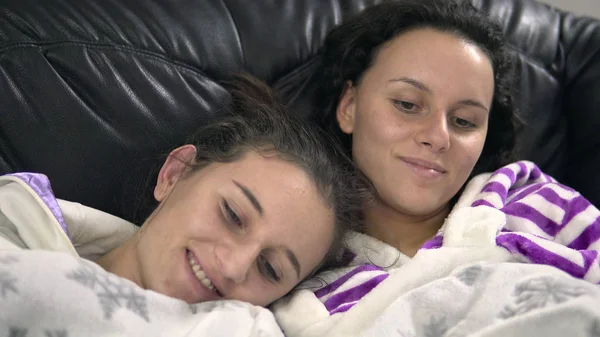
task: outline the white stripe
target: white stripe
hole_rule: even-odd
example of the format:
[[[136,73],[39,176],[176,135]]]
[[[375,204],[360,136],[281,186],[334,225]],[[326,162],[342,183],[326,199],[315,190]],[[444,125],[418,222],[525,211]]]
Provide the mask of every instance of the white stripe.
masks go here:
[[[519,179],[514,182],[516,183],[512,186],[515,187],[520,187],[524,185],[528,182],[530,183],[534,183],[533,179],[530,181],[531,177],[530,176],[533,170],[534,164],[528,161],[522,161],[514,164],[517,168],[517,172],[524,172],[525,174],[524,176]],[[518,166],[518,163],[523,163],[526,168],[525,170],[522,170],[520,166]]]
[[[573,191],[566,188],[557,183],[548,183],[543,187],[551,189],[557,193],[559,197],[566,200],[570,200],[574,198],[579,195],[578,193],[574,192]]]
[[[537,182],[529,185],[523,186],[519,192],[515,193],[508,198],[507,199],[507,204],[521,196],[521,195],[527,191],[527,195],[539,193],[541,191],[545,189],[549,189],[553,191],[561,198],[568,201],[579,195],[571,191],[558,184],[552,183],[547,183]],[[532,186],[537,184],[539,188],[532,190],[527,190]],[[526,195],[523,199],[527,197]]]
[[[559,225],[561,224],[565,215],[565,210],[558,206],[548,201],[542,196],[538,194],[532,194],[514,203],[515,204],[521,204],[526,205],[533,208],[546,217],[554,222]]]
[[[479,200],[484,200],[488,202],[494,207],[499,209],[503,207],[504,205],[501,198],[499,194],[494,192],[483,192],[478,195],[477,196],[476,201]]]
[[[520,232],[529,233],[549,240],[553,240],[553,237],[544,232],[536,223],[526,218],[518,216],[511,215],[507,215],[507,222],[505,228],[512,231],[516,232]]]
[[[525,193],[528,195],[534,193],[538,192],[543,187],[542,183],[532,183],[532,184],[520,187],[517,189],[521,189],[516,193],[514,193],[509,197],[507,198],[506,203],[510,203],[513,199],[517,199],[518,198],[523,194]],[[531,191],[527,189],[537,184],[538,184],[538,188]],[[529,192],[526,193],[526,189]]]
[[[584,279],[590,282],[595,283],[597,284],[600,280],[600,263],[599,258],[600,260],[600,255],[599,255],[590,267],[587,273],[585,274]]]
[[[582,255],[576,250],[571,249],[558,243],[551,241],[538,238],[531,235],[522,234],[532,241],[544,249],[550,252],[560,256],[576,264],[581,267],[584,267],[584,260]]]
[[[587,250],[592,250],[600,252],[600,239],[599,239],[590,244],[590,245]],[[600,265],[597,266],[600,268]],[[600,257],[600,254],[599,255]]]
[[[517,183],[518,183],[519,180],[516,179],[519,172],[520,174],[521,170],[520,167],[516,164],[512,164],[504,167],[500,169],[506,168],[512,171],[516,181],[514,182]],[[513,182],[509,185],[513,186]],[[523,179],[522,177],[521,180]]]
[[[574,241],[577,238],[591,225],[600,217],[600,211],[592,205],[588,205],[588,207],[573,218],[556,236],[555,241],[564,245],[568,245]]]
[[[510,178],[506,175],[501,173],[493,176],[490,182],[494,182],[499,183],[503,185],[505,190],[506,190],[507,192],[511,185],[512,187],[512,182]]]

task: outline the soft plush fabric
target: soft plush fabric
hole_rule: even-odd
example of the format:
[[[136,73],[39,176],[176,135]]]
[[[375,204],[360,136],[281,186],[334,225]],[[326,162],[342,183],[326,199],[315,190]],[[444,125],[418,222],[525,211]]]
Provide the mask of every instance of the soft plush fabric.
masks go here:
[[[401,336],[458,335],[477,333],[483,336],[524,336],[537,335],[562,336],[575,319],[582,330],[570,331],[576,335],[587,335],[587,329],[600,319],[600,306],[594,305],[600,289],[600,211],[575,191],[558,183],[531,162],[518,162],[502,168],[492,174],[483,174],[472,179],[437,235],[423,246],[412,259],[377,239],[361,234],[352,234],[349,241],[354,258],[348,267],[323,273],[301,285],[300,289],[274,306],[276,316],[287,336],[343,336],[347,333],[358,336],[388,335],[395,330]],[[579,297],[587,293],[591,298],[567,304],[567,299]],[[557,315],[569,316],[569,320],[556,320]]]
[[[140,288],[134,283],[103,270],[95,263],[66,254],[39,250],[0,250],[0,336],[54,336],[58,337],[81,336],[124,336],[154,336],[185,337],[202,336],[233,337],[279,337],[283,335],[269,310],[238,301],[218,301],[189,305],[182,301]]]
[[[311,106],[316,84],[312,75],[318,60],[316,56],[328,30],[380,0],[293,0],[267,1],[223,0],[1,0],[0,13],[0,174],[25,171],[42,172],[48,176],[59,199],[73,200],[140,225],[145,212],[136,212],[140,195],[149,194],[152,168],[161,162],[160,156],[182,142],[198,127],[220,113],[228,97],[220,82],[236,71],[246,70],[278,88],[286,101],[299,115],[308,116],[321,113]],[[590,281],[565,280],[565,274],[545,266],[532,266],[530,262],[555,264],[573,276],[596,281],[597,271],[592,267],[595,231],[587,225],[563,227],[568,215],[529,212],[532,217],[552,220],[542,227],[523,221],[532,234],[504,232],[492,237],[480,228],[469,243],[484,241],[489,247],[460,247],[460,233],[444,232],[444,244],[459,243],[459,247],[423,249],[413,261],[390,252],[399,264],[398,273],[405,273],[404,265],[413,265],[414,274],[398,276],[401,296],[383,295],[382,310],[392,301],[409,304],[406,328],[383,324],[378,327],[399,335],[441,335],[444,327],[460,327],[459,316],[447,317],[443,315],[466,299],[486,298],[486,294],[506,299],[488,311],[459,312],[496,321],[493,330],[478,330],[478,326],[463,327],[482,335],[516,335],[534,324],[559,335],[593,335],[597,329],[587,319],[597,314],[587,305],[594,294],[570,301],[577,292],[555,298],[563,304],[548,307],[538,322],[530,315],[518,316],[526,322],[506,325],[508,330],[499,329],[504,319],[494,315],[506,306],[513,308],[517,289],[527,289],[528,279],[549,277],[553,282],[533,283],[538,289],[567,281],[569,289],[590,289]],[[500,22],[517,62],[519,106],[527,126],[520,145],[521,158],[531,160],[553,177],[580,192],[595,205],[600,205],[600,113],[600,21],[562,12],[531,0],[471,0]],[[102,313],[97,297],[65,276],[83,265],[94,265],[75,256],[96,256],[112,242],[110,220],[91,233],[70,228],[68,219],[82,217],[94,224],[93,217],[79,206],[59,201],[67,232],[48,207],[35,213],[53,224],[44,231],[17,230],[7,222],[0,223],[0,238],[12,254],[23,254],[22,261],[36,260],[38,252],[19,251],[19,247],[50,244],[62,245],[62,252],[44,255],[38,261],[60,265],[56,270],[48,270],[48,280],[63,280],[68,299],[71,291],[82,296],[81,304]],[[290,317],[279,312],[280,322],[291,328],[290,335],[322,330],[302,329],[307,319],[318,318],[326,327],[345,316],[340,332],[368,331],[354,325],[374,322],[353,315],[352,303],[341,302],[333,316],[313,292],[304,292],[312,304],[290,308]],[[33,303],[20,300],[7,282],[0,305],[20,304],[22,309],[0,310],[0,315],[15,329],[0,333],[15,336],[45,334],[61,335],[64,325],[51,323],[34,331],[23,326],[31,322],[16,319],[38,319]],[[423,330],[428,317],[411,320],[414,301],[407,297],[412,289],[436,296],[445,290],[443,283],[464,297],[442,302],[439,315],[430,319],[439,330]],[[481,262],[471,261],[458,253],[456,262],[445,251],[469,252],[489,249],[498,260],[513,259],[527,263],[523,266],[490,261],[485,255]],[[43,290],[49,296],[62,292],[36,281],[31,288],[13,288],[32,296]],[[384,279],[392,271],[374,269],[371,274],[360,273],[375,284],[386,285]],[[173,302],[164,306],[182,314],[182,326],[191,328],[190,314]],[[480,288],[467,287],[471,278],[454,276],[479,270],[490,271],[472,283]],[[19,267],[32,278],[38,271],[19,263],[13,266],[0,265],[1,274]],[[268,327],[272,322],[264,310],[248,309],[244,317],[260,316]],[[119,315],[134,323],[143,321],[138,314],[120,308]],[[563,188],[557,192],[567,202],[580,200],[576,193]],[[65,318],[76,308],[66,306],[56,310],[49,312]],[[486,288],[506,279],[509,285],[505,292]],[[212,322],[236,322],[235,315],[224,318],[216,313]],[[254,324],[242,318],[228,328],[249,327]],[[70,247],[69,238],[77,241],[80,234],[88,245]],[[583,322],[565,334],[562,324]],[[543,182],[540,192],[551,193],[553,183]],[[550,250],[535,235],[549,238]],[[93,320],[82,311],[80,324]],[[565,250],[551,243],[554,239],[568,246]],[[538,245],[551,253],[535,255]],[[149,336],[162,330],[140,330]],[[533,298],[554,298],[543,292]],[[427,258],[439,254],[440,264]],[[511,225],[511,215],[507,216],[505,229]],[[499,238],[506,238],[505,243],[491,242]],[[198,328],[198,335],[212,335]],[[31,229],[41,224],[29,221]],[[433,248],[443,241],[429,242]],[[574,307],[565,314],[565,305]],[[74,330],[72,334],[91,335]],[[425,296],[423,302],[436,300]],[[181,327],[168,336],[177,335]]]
[[[137,227],[121,219],[79,204],[56,199],[46,177],[41,174],[19,174],[0,177],[0,336],[103,336],[245,336],[283,336],[271,313],[267,309],[236,301],[218,301],[189,305],[183,301],[141,288],[134,283],[104,270],[93,261],[133,235]]]

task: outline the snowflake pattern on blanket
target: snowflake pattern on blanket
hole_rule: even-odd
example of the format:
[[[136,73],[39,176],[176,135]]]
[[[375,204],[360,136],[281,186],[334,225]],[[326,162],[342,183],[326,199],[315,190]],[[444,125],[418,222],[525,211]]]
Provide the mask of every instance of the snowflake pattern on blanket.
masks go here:
[[[572,299],[585,295],[589,293],[587,289],[581,286],[575,286],[571,283],[562,280],[557,278],[543,277],[538,277],[523,281],[517,284],[513,293],[514,303],[505,307],[498,317],[505,319],[524,314],[537,309],[542,309],[553,304],[560,304]]]
[[[11,337],[28,337],[28,329],[24,328],[20,328],[12,327],[9,330],[8,336]],[[68,337],[69,335],[67,331],[65,330],[46,330],[44,334],[45,337]]]
[[[142,318],[147,322],[150,322],[148,311],[146,297],[128,282],[110,273],[104,273],[100,274],[97,270],[84,263],[80,263],[79,268],[68,274],[66,277],[94,291],[104,311],[105,319],[110,319],[115,311],[121,308],[127,309]]]

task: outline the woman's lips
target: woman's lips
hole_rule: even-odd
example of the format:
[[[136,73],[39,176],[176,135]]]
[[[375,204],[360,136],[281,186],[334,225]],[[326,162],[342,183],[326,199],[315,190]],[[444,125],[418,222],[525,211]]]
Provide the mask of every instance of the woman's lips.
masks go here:
[[[440,177],[444,175],[447,171],[441,165],[428,161],[417,158],[407,157],[400,157],[401,161],[407,164],[407,165],[413,172],[422,177],[431,179]]]
[[[186,263],[188,267],[188,270],[192,280],[193,286],[196,292],[206,301],[212,300],[216,300],[222,298],[217,288],[211,289],[206,285],[197,277],[196,273],[193,269],[192,263],[190,261],[190,257],[193,259],[196,265],[200,266],[197,257],[190,251],[186,249]],[[212,279],[209,279],[212,284]],[[204,276],[208,278],[207,275]]]

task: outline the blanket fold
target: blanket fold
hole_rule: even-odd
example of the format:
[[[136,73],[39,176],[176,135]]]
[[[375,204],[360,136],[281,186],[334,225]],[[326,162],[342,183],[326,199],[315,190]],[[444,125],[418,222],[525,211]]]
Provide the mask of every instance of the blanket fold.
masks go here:
[[[47,336],[65,337],[74,336],[222,336],[283,337],[282,333],[271,312],[264,308],[237,301],[218,301],[189,305],[185,302],[143,289],[132,282],[105,271],[93,261],[122,243],[134,234],[138,228],[127,221],[77,203],[56,199],[46,177],[40,174],[20,173],[0,177],[0,336],[20,337]]]
[[[297,290],[273,306],[275,316],[287,337],[306,336],[513,336],[600,336],[600,211],[578,193],[546,175],[534,163],[522,161],[504,167],[495,172],[480,175],[472,179],[435,237],[424,244],[413,258],[409,258],[393,247],[366,235],[354,233],[347,239],[355,259],[347,267],[323,273],[299,286]]]

